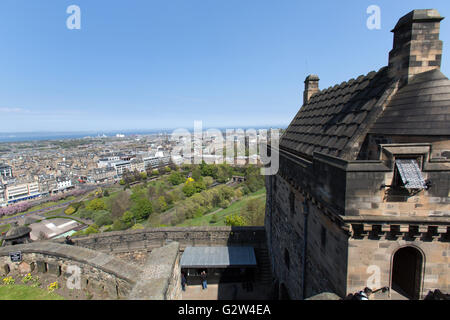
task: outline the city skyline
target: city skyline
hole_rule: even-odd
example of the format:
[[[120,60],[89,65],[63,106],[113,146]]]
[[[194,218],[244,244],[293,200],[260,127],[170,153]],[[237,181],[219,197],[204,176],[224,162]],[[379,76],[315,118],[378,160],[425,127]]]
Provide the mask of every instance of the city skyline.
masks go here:
[[[0,34],[6,44],[0,55],[2,74],[0,78],[0,113],[3,121],[0,132],[50,132],[150,130],[191,127],[195,120],[202,120],[205,127],[285,127],[302,105],[303,81],[308,74],[318,74],[322,89],[387,65],[387,52],[392,45],[391,31],[397,18],[418,7],[424,7],[419,1],[400,2],[378,1],[354,1],[339,4],[319,2],[311,4],[289,1],[279,4],[263,1],[206,3],[202,1],[172,1],[168,3],[135,1],[125,4],[79,0],[32,3],[24,1],[5,1],[0,14],[2,25]],[[81,30],[71,30],[65,25],[69,15],[65,10],[74,3],[81,9]],[[368,7],[378,5],[381,11],[380,29],[371,30],[367,27]],[[428,2],[427,7],[439,7],[443,17],[447,16],[450,8],[448,2],[436,0]],[[448,66],[444,57],[441,71],[448,73]],[[444,32],[441,37],[444,42],[450,41],[449,34]],[[442,29],[448,23],[444,19]]]

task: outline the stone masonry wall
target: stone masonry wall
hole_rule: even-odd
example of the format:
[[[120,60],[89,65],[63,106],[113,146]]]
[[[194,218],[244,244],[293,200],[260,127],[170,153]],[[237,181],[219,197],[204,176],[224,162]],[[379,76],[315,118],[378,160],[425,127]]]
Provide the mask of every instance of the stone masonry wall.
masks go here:
[[[181,272],[179,243],[173,242],[161,248],[154,249],[149,256],[145,264],[143,272],[137,281],[137,283],[130,294],[130,299],[137,300],[145,300],[149,299],[154,300],[173,300],[181,298],[181,285],[180,276]]]
[[[284,284],[291,299],[300,299],[309,297],[322,292],[335,292],[343,297],[345,293],[347,262],[347,235],[313,204],[307,200],[309,213],[307,219],[306,272],[303,274],[303,265],[305,230],[305,217],[304,206],[305,196],[286,181],[283,177],[277,175],[267,179],[267,190],[271,193],[267,205],[266,226],[269,250],[272,257],[273,273],[280,284]],[[302,295],[305,286],[305,296]],[[293,203],[295,208],[290,208]]]
[[[345,216],[374,216],[399,217],[403,216],[426,217],[450,217],[450,200],[449,196],[450,186],[450,171],[438,171],[432,170],[428,171],[424,170],[422,173],[425,180],[429,179],[431,182],[431,187],[427,190],[421,190],[417,193],[405,194],[396,193],[389,187],[382,187],[382,185],[390,186],[393,181],[394,170],[387,169],[383,170],[366,170],[348,171],[346,177],[347,183]]]
[[[130,252],[139,252],[150,251],[165,245],[168,240],[179,242],[181,252],[187,246],[251,246],[258,248],[266,246],[265,235],[265,231],[263,227],[190,227],[186,228],[178,227],[171,227],[169,228],[152,228],[136,230],[109,232],[73,238],[77,246],[79,246],[102,251],[109,252],[126,257]],[[57,239],[56,241],[61,243],[65,239]],[[142,257],[135,257],[135,259],[141,259],[139,263],[142,263]]]
[[[381,287],[391,285],[391,275],[393,256],[396,250],[405,246],[412,246],[422,251],[424,256],[422,269],[421,300],[430,290],[439,289],[445,293],[450,292],[450,279],[449,275],[450,265],[450,242],[433,241],[425,242],[418,239],[414,241],[408,241],[401,239],[395,241],[383,240],[376,241],[368,239],[351,239],[349,242],[349,251],[348,255],[349,261],[347,288],[347,294],[356,292],[367,286],[372,287],[378,286]],[[379,269],[380,283],[373,282],[376,276]],[[387,297],[380,295],[375,295],[385,300]]]
[[[76,275],[74,268],[79,268],[80,286],[73,290],[80,290],[99,295],[106,299],[177,299],[181,298],[180,269],[180,245],[176,241],[153,250],[142,267],[126,262],[104,253],[81,247],[60,244],[49,241],[42,241],[24,245],[9,246],[0,248],[0,271],[3,276],[11,275],[24,277],[27,273],[36,274],[43,274],[48,273],[56,277],[60,286],[69,287]],[[11,262],[9,254],[18,251],[22,252],[22,262]]]
[[[79,290],[85,290],[92,293],[101,294],[111,299],[126,298],[134,285],[136,280],[141,273],[141,269],[110,256],[100,252],[96,252],[88,249],[48,242],[41,242],[24,245],[19,245],[4,247],[0,249],[0,258],[1,272],[5,275],[19,275],[23,276],[29,273],[49,273],[58,277],[60,285],[66,286],[68,280],[73,278],[74,271],[67,268],[79,267],[80,272],[80,286]],[[10,262],[9,252],[22,251],[22,262]]]

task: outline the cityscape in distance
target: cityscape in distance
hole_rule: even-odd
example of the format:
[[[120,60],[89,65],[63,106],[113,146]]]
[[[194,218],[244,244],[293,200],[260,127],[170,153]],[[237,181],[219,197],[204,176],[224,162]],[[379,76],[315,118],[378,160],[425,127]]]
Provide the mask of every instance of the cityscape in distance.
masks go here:
[[[0,59],[0,300],[161,300],[177,300],[166,309],[175,317],[278,316],[280,304],[273,301],[356,300],[402,301],[411,300],[450,300],[450,72],[446,44],[450,43],[449,4],[444,0],[422,1],[299,2],[244,1],[131,1],[127,3],[91,2],[86,0],[51,2],[6,1],[0,14],[4,44]],[[214,308],[205,301],[215,301]]]

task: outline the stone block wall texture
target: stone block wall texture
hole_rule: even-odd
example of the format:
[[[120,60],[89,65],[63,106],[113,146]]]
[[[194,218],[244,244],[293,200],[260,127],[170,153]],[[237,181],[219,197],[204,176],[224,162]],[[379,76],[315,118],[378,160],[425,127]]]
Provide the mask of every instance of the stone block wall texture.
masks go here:
[[[97,293],[109,299],[179,299],[181,295],[180,272],[180,248],[179,243],[173,242],[165,246],[153,250],[142,267],[121,260],[111,255],[85,248],[60,244],[49,241],[43,241],[24,245],[18,245],[0,248],[0,272],[4,275],[24,276],[28,273],[36,274],[47,273],[57,276],[59,284],[67,287],[67,282],[73,280],[74,273],[73,266],[78,267],[80,271],[80,290],[85,290],[92,293]],[[22,252],[22,262],[11,262],[9,254],[18,251]]]
[[[111,299],[126,298],[135,284],[135,282],[141,273],[140,269],[136,267],[104,253],[94,251],[84,248],[58,244],[49,242],[40,242],[23,245],[18,245],[0,248],[0,264],[2,267],[3,275],[12,275],[23,276],[29,273],[50,273],[56,276],[60,279],[60,284],[66,286],[68,280],[73,276],[73,271],[67,268],[79,267],[80,272],[81,290],[85,289],[89,292],[102,293]],[[22,262],[10,262],[9,252],[22,251]]]
[[[173,300],[181,298],[181,285],[180,276],[181,272],[180,259],[180,245],[176,241],[163,247],[155,249],[150,253],[144,266],[143,271],[136,284],[130,294],[129,299],[136,300]]]
[[[285,286],[291,299],[300,299],[307,298],[322,292],[335,292],[343,297],[345,293],[347,262],[347,235],[333,223],[317,208],[309,203],[309,212],[307,218],[307,229],[305,238],[305,214],[303,204],[305,199],[303,195],[294,188],[283,178],[277,175],[277,176],[268,178],[269,183],[276,184],[276,191],[271,193],[271,198],[266,205],[272,209],[267,209],[266,224],[269,252],[272,258],[273,273],[276,279]],[[303,259],[305,250],[304,242],[307,238],[306,251],[306,259]],[[289,196],[293,192],[295,201],[289,201]],[[303,261],[306,261],[306,269],[304,273]],[[273,191],[274,185],[266,186]],[[290,208],[293,203],[295,208]]]
[[[394,135],[368,134],[358,156],[358,160],[380,160],[380,144],[387,144],[426,143],[431,145],[431,150],[430,159],[450,159],[450,140],[445,136],[425,136],[421,137],[417,136],[404,136]]]
[[[358,221],[364,228],[371,227],[371,223],[384,226],[401,225],[401,230],[410,225],[427,229],[434,225],[443,230],[447,228],[450,215],[449,186],[450,173],[447,160],[427,162],[424,166],[424,178],[432,180],[432,188],[401,198],[389,198],[383,185],[391,185],[393,176],[393,166],[385,161],[377,160],[347,161],[315,153],[312,162],[283,152],[280,155],[280,169],[277,175],[266,177],[267,200],[265,225],[269,254],[272,258],[273,273],[276,280],[285,287],[291,299],[302,299],[323,292],[334,292],[342,297],[366,286],[367,276],[367,267],[377,262],[372,259],[390,260],[399,243],[392,240],[352,237],[346,221]],[[425,259],[422,293],[437,287],[448,293],[449,272],[448,257],[448,232],[443,231],[442,238],[433,240],[417,238],[413,242],[424,251]],[[391,272],[391,266],[380,263],[384,277]],[[306,254],[306,273],[303,264],[305,238],[307,243]],[[308,219],[305,219],[304,208],[305,198],[309,209]],[[305,237],[305,221],[307,221],[308,230]]]
[[[173,227],[167,228],[152,228],[136,230],[109,232],[80,237],[73,238],[77,246],[113,253],[126,258],[130,252],[139,252],[150,251],[165,245],[168,240],[179,242],[182,252],[186,246],[252,246],[257,248],[266,246],[264,227]],[[131,259],[142,262],[143,257],[136,256]],[[61,243],[65,239],[56,239],[55,242]]]
[[[450,242],[433,241],[425,242],[418,239],[414,241],[408,241],[400,239],[395,241],[385,240],[380,240],[376,241],[368,239],[352,239],[349,241],[347,289],[347,293],[353,293],[367,286],[373,287],[376,282],[376,273],[379,271],[380,280],[378,285],[381,287],[391,285],[391,274],[393,258],[394,254],[397,250],[406,246],[411,246],[418,249],[423,255],[421,292],[421,299],[423,299],[430,290],[440,289],[443,292],[450,292],[450,277],[449,273],[450,267]]]

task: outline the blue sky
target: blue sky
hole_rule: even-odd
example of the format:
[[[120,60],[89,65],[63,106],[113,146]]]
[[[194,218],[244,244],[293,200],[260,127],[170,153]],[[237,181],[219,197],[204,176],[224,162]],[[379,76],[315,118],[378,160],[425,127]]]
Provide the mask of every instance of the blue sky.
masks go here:
[[[110,130],[192,127],[194,120],[202,120],[204,127],[280,126],[288,124],[301,105],[304,79],[310,73],[319,74],[322,89],[387,65],[388,53],[392,46],[391,30],[399,18],[413,9],[436,8],[446,18],[441,25],[441,38],[444,42],[442,71],[450,76],[448,59],[450,39],[450,0],[407,1],[371,0],[321,1],[279,0],[129,0],[125,1],[85,0],[2,0],[0,5],[0,132]],[[67,7],[74,4],[81,8],[81,30],[70,30],[66,27]],[[374,4],[381,8],[381,30],[369,30],[366,26],[368,6]]]

